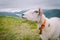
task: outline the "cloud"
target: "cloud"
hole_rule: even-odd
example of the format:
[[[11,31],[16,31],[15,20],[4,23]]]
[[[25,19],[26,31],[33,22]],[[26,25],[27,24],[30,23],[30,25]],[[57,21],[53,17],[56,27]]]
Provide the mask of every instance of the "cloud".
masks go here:
[[[38,6],[35,4],[39,2],[35,0],[36,1],[28,0],[23,1],[25,0],[9,0],[11,1],[7,0],[5,2],[3,1],[1,2],[0,0],[1,4],[0,2],[0,8],[22,8],[33,7]]]
[[[40,6],[44,8],[56,8],[60,9],[60,0],[43,0],[41,1],[40,2]]]
[[[6,9],[8,8],[4,9],[0,9],[0,12],[20,12],[21,10],[20,9],[12,8],[8,9],[10,8]]]
[[[0,9],[9,8],[15,8],[22,9],[35,8],[40,7],[44,9],[44,8],[48,9],[49,8],[60,8],[60,0],[0,0]]]

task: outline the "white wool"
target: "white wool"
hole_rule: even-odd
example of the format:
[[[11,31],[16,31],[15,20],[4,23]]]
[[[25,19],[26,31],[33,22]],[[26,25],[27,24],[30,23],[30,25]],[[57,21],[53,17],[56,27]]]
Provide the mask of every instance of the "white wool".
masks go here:
[[[60,35],[60,18],[54,18],[56,17],[48,19],[47,18],[47,22],[45,26],[45,29],[43,29],[43,32],[41,36],[42,36],[43,40],[48,40],[50,38],[52,40],[53,40],[57,39]],[[50,24],[50,27],[47,26]]]
[[[38,13],[34,13],[34,11],[38,10],[36,9],[34,10],[29,10],[28,12],[24,13],[24,16],[22,16],[28,20],[35,21],[39,22],[37,21],[39,21],[41,17],[41,20],[42,20],[40,24],[38,24],[38,29],[40,27],[44,20],[45,18],[46,20],[45,28],[42,30],[42,34],[39,36],[43,39],[41,40],[46,40],[50,39],[53,40],[57,40],[55,39],[60,40],[58,39],[60,35],[60,18],[54,17],[49,19],[44,16],[44,14],[42,14],[42,19],[41,16],[37,14],[40,14]],[[50,26],[49,27],[49,25],[50,25]]]

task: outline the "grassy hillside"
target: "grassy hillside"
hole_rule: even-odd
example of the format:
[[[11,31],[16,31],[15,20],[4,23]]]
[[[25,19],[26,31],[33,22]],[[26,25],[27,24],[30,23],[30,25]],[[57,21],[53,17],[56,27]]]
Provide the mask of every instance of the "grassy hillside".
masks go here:
[[[27,21],[29,20],[24,20],[20,18],[13,17],[9,16],[0,16],[0,40],[39,40],[39,36],[37,28],[37,24],[35,22]]]

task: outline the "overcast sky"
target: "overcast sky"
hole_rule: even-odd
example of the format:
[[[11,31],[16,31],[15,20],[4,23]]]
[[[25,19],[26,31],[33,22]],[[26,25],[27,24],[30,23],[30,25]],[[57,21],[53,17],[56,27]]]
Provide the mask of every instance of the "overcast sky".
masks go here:
[[[60,9],[60,0],[0,0],[0,9],[8,9],[12,8],[13,10],[13,8],[18,9],[23,9],[34,8],[41,7],[39,8],[48,9],[54,8],[58,9],[56,8]]]

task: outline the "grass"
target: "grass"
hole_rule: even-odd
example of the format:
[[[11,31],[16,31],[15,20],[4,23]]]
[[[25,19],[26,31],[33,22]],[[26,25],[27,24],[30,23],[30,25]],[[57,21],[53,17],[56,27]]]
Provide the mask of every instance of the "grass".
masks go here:
[[[39,36],[37,28],[37,24],[34,22],[26,20],[24,20],[20,18],[8,16],[0,16],[0,40],[39,40],[40,39]]]

